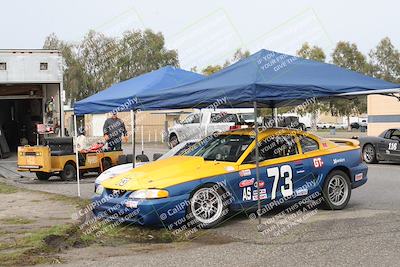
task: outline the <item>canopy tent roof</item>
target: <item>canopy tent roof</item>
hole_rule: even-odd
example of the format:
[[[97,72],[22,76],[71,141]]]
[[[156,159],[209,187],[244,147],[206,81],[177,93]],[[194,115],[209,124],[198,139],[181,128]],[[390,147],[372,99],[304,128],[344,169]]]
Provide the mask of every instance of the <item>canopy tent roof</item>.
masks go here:
[[[261,50],[256,53],[226,68],[221,71],[196,82],[168,89],[156,94],[151,92],[146,92],[138,96],[139,108],[145,110],[155,110],[181,108],[203,108],[212,105],[218,105],[218,107],[252,107],[255,100],[259,107],[276,107],[298,103],[313,97],[327,98],[344,94],[360,94],[383,93],[400,87],[399,85],[374,78],[330,64],[310,60],[266,50]]]
[[[150,92],[156,95],[168,88],[172,88],[177,86],[196,81],[197,81],[205,77],[201,75],[170,66],[166,66],[159,69],[133,78],[116,84],[96,94],[75,103],[74,108],[75,115],[102,113],[110,112],[114,110],[119,111],[124,111],[132,109],[138,95],[145,92],[149,93]]]

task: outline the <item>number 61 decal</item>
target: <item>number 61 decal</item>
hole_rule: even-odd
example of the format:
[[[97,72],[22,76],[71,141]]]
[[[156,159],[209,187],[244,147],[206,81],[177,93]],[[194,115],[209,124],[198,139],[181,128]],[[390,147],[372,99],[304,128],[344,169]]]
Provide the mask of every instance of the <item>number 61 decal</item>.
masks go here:
[[[271,200],[274,200],[276,197],[277,189],[279,181],[280,178],[284,179],[284,183],[285,184],[280,187],[280,191],[283,197],[288,197],[292,195],[293,195],[293,191],[292,172],[292,168],[288,165],[284,165],[279,168],[279,167],[268,168],[267,171],[267,176],[270,178],[274,178],[273,186],[271,194]]]

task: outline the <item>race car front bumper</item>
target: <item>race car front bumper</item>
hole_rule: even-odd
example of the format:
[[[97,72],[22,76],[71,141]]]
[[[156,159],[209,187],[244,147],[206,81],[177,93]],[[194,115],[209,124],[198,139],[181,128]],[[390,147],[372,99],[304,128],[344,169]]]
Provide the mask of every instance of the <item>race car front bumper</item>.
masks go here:
[[[130,192],[125,192],[120,195],[107,194],[109,190],[105,190],[102,195],[96,195],[92,197],[93,212],[97,218],[115,222],[128,223],[143,225],[163,226],[171,229],[182,223],[185,217],[188,203],[189,195],[182,195],[158,199],[133,199],[129,198]]]

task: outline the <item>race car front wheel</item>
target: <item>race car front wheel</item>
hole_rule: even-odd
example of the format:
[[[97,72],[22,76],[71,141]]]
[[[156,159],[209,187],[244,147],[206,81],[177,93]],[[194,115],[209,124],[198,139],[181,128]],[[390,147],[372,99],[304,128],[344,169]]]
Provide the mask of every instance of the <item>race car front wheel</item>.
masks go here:
[[[350,180],[347,174],[340,170],[335,170],[329,174],[326,179],[324,184],[323,191],[323,196],[325,207],[328,209],[336,210],[340,210],[346,207],[350,199],[351,195],[351,187]]]
[[[204,229],[208,229],[213,227],[217,225],[222,222],[227,215],[229,210],[228,205],[229,194],[224,191],[219,185],[215,184],[208,184],[210,185],[205,185],[194,192],[190,200],[190,204],[188,208],[188,212],[190,220],[193,220],[195,225],[200,228]]]
[[[372,144],[366,144],[363,149],[362,152],[363,158],[366,163],[377,163],[376,151]]]

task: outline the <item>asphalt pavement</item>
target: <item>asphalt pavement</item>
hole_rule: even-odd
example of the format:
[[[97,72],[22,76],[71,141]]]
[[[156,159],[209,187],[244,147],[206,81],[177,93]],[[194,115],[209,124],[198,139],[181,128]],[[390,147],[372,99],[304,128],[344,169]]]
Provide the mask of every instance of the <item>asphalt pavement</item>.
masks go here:
[[[280,266],[284,265],[311,266],[400,266],[400,165],[390,164],[369,165],[369,180],[367,184],[353,191],[351,200],[347,208],[341,211],[333,211],[318,209],[314,211],[305,212],[295,219],[292,218],[295,211],[275,222],[271,222],[283,208],[267,213],[262,219],[267,226],[276,225],[280,226],[267,234],[257,231],[257,220],[251,220],[244,214],[239,214],[220,227],[207,231],[204,239],[194,240],[188,244],[179,244],[169,249],[138,252],[132,252],[132,256],[112,257],[96,262],[96,266],[247,266]],[[66,266],[90,266],[94,262],[80,261]]]

